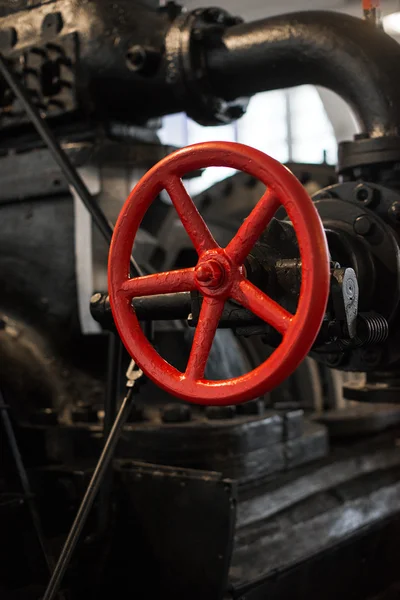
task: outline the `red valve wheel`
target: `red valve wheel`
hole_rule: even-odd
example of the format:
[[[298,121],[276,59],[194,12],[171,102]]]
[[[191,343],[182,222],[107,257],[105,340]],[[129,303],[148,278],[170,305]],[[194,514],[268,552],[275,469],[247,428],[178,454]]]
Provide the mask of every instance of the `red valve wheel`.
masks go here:
[[[325,235],[319,216],[309,196],[293,174],[282,165],[262,152],[241,144],[225,142],[208,142],[187,147],[173,153],[154,166],[136,185],[123,207],[116,224],[110,250],[108,271],[110,300],[113,316],[120,336],[129,353],[146,375],[167,392],[192,403],[207,405],[225,405],[236,404],[253,399],[274,388],[293,372],[309,351],[319,330],[325,312],[329,289],[329,261]],[[243,171],[257,178],[267,185],[267,190],[225,249],[218,246],[182,183],[181,178],[185,173],[210,166],[223,166]],[[225,301],[229,298],[234,300],[274,327],[282,336],[282,342],[267,360],[249,373],[229,380],[212,381],[203,379],[207,360]],[[284,206],[297,234],[302,263],[302,281],[297,310],[294,316],[247,280],[242,264],[275,213],[280,204]],[[130,257],[134,240],[143,217],[153,200],[163,189],[167,191],[199,257],[196,267],[183,269],[130,279]],[[146,296],[197,290],[204,296],[186,370],[183,374],[162,358],[153,347],[143,333],[131,303],[134,297]]]

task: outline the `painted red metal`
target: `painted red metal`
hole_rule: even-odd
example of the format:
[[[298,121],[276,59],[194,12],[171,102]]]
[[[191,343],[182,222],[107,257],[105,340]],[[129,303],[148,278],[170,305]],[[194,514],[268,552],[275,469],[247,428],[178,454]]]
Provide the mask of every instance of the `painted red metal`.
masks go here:
[[[241,144],[226,142],[208,142],[187,147],[173,153],[154,166],[139,182],[129,196],[120,214],[115,228],[109,256],[109,296],[114,319],[121,338],[131,356],[150,379],[171,394],[190,402],[206,405],[230,405],[253,399],[274,388],[293,372],[309,351],[319,330],[325,312],[329,289],[329,259],[325,236],[322,224],[311,200],[302,186],[288,169],[264,153]],[[247,172],[267,185],[267,190],[226,248],[219,247],[180,180],[185,173],[210,166],[224,166]],[[281,344],[265,362],[247,374],[229,380],[213,381],[204,379],[204,370],[225,301],[231,297],[277,329],[283,335]],[[302,262],[302,281],[298,307],[294,316],[247,280],[242,263],[273,216],[280,204],[284,206],[297,234]],[[199,256],[197,267],[129,279],[130,266],[129,261],[135,236],[145,212],[162,189],[166,189]],[[164,360],[145,337],[131,304],[132,297],[196,290],[201,292],[203,301],[186,371],[182,373]]]

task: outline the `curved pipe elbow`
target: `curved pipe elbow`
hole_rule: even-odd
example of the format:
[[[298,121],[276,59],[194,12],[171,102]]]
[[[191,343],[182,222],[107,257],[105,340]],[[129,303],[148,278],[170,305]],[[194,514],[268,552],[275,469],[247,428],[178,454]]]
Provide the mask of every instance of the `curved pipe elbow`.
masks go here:
[[[207,60],[209,78],[215,94],[228,101],[243,96],[250,96],[258,92],[306,84],[315,84],[331,89],[342,97],[352,108],[362,129],[371,137],[400,135],[400,45],[382,31],[359,19],[339,13],[320,11],[294,13],[266,19],[252,23],[236,25],[225,30],[223,36],[208,49]]]

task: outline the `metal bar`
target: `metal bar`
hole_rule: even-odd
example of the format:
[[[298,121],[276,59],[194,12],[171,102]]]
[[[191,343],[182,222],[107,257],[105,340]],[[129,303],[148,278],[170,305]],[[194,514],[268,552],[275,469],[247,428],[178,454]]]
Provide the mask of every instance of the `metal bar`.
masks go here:
[[[109,333],[108,358],[108,365],[106,395],[104,406],[104,416],[103,435],[106,442],[113,425],[117,411],[117,401],[120,381],[122,350],[122,345],[120,339],[113,333]],[[103,484],[99,493],[98,522],[98,534],[100,538],[106,532],[110,513],[111,495],[113,479],[112,469],[110,467],[104,475]]]
[[[121,433],[132,407],[133,401],[133,388],[129,388],[127,393],[124,399],[102,452],[75,519],[54,570],[47,588],[42,600],[53,600],[59,588],[69,564],[73,552],[75,548],[91,508],[101,485],[103,477],[106,472],[112,458]]]
[[[94,222],[102,234],[107,243],[110,244],[113,232],[113,226],[108,220],[96,201],[89,191],[79,174],[60,145],[57,139],[49,126],[29,97],[23,86],[9,68],[4,58],[0,53],[0,72],[24,108],[28,116],[42,139],[49,149],[55,160],[59,166],[69,184],[74,190],[90,213]],[[134,276],[144,276],[143,272],[133,257],[131,257],[131,265]]]
[[[5,403],[1,390],[0,391],[0,414],[3,425],[14,460],[21,485],[28,507],[43,557],[50,574],[55,563],[46,551],[40,520],[34,501],[34,495],[31,489],[28,477],[18,445],[10,418],[8,413],[8,409]]]

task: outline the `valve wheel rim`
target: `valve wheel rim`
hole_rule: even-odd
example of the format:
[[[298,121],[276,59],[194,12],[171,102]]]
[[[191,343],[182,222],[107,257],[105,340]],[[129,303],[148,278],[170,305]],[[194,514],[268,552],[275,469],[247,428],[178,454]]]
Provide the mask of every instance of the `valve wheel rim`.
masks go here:
[[[211,405],[225,405],[236,404],[253,399],[274,388],[293,372],[311,348],[324,317],[329,291],[329,257],[323,227],[316,209],[303,187],[288,169],[262,152],[241,144],[229,142],[207,142],[186,147],[171,154],[157,164],[139,181],[124,204],[116,224],[109,254],[108,282],[111,308],[118,332],[129,353],[146,375],[164,390],[182,399],[196,404]],[[180,180],[188,172],[211,166],[224,166],[243,171],[260,180],[267,186],[267,190],[225,249],[219,247]],[[246,374],[227,380],[207,380],[203,378],[206,362],[225,302],[230,297],[270,324],[282,334],[282,342],[262,364]],[[302,281],[297,309],[294,316],[247,280],[242,266],[245,259],[281,204],[284,206],[294,227],[298,241],[302,264]],[[195,267],[129,279],[130,259],[133,243],[143,217],[153,200],[163,189],[167,190],[182,222],[199,256],[199,261]],[[201,291],[203,300],[186,371],[182,373],[162,358],[146,338],[131,305],[132,297],[188,291]]]

